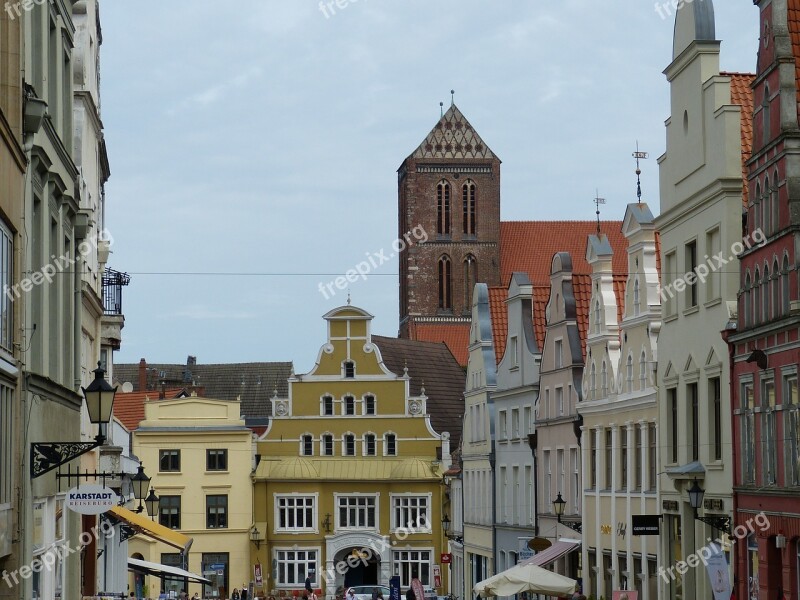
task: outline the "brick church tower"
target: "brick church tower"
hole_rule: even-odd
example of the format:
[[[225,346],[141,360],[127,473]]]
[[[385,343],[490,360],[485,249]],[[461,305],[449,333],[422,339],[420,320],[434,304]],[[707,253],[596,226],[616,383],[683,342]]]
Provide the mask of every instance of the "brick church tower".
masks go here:
[[[399,237],[421,226],[428,235],[427,243],[412,245],[400,254],[399,284],[400,337],[409,337],[409,330],[416,323],[465,323],[470,321],[471,293],[476,282],[486,283],[490,286],[500,285],[500,161],[485,143],[454,103],[419,146],[402,164],[398,171],[398,211]]]

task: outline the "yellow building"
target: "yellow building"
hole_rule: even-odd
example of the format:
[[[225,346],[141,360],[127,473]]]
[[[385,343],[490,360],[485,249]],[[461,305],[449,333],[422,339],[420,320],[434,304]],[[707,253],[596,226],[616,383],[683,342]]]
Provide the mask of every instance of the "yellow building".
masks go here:
[[[250,531],[252,520],[252,500],[253,436],[240,417],[240,403],[193,396],[185,398],[145,402],[145,418],[133,434],[133,449],[152,478],[151,485],[160,498],[159,522],[193,539],[186,562],[178,549],[162,542],[137,536],[129,541],[129,556],[147,561],[185,568],[212,581],[212,586],[203,586],[180,579],[161,580],[147,576],[148,597],[158,597],[158,591],[187,589],[190,597],[197,591],[202,598],[228,598],[234,588],[241,588],[253,578],[249,561]]]
[[[328,336],[310,373],[289,377],[288,398],[273,397],[271,425],[258,442],[257,467],[254,476],[254,523],[263,541],[251,547],[253,564],[263,565],[264,586],[257,591],[281,597],[302,590],[307,575],[314,586],[331,599],[339,586],[387,584],[390,577],[398,574],[403,591],[415,572],[424,585],[435,586],[434,570],[439,564],[444,538],[442,530],[442,462],[436,457],[439,451],[449,456],[449,435],[436,433],[431,426],[424,387],[418,396],[410,396],[409,373],[394,374],[384,364],[380,350],[373,342],[370,331],[372,315],[349,304],[326,313]],[[439,585],[438,594],[448,593]]]

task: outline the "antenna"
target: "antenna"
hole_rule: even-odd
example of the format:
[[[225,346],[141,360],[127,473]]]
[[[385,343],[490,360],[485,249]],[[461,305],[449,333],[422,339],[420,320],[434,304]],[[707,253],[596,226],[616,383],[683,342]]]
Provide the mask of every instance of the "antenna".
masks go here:
[[[455,90],[451,89],[451,106],[455,105],[454,104],[454,98]]]
[[[639,163],[640,159],[648,159],[649,155],[647,152],[639,151],[638,139],[636,145],[636,152],[634,152],[632,156],[636,159],[637,191],[637,196],[638,202],[641,206],[641,196],[642,196],[640,179],[641,171]]]
[[[598,238],[601,234],[600,223],[600,205],[606,203],[605,199],[599,196],[599,192],[596,188],[596,195],[593,201],[596,205],[597,230]]]

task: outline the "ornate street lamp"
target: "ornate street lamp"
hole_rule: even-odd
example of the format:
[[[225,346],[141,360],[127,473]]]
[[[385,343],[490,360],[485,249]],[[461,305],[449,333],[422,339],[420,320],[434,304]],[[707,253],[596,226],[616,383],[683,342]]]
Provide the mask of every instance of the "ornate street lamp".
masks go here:
[[[694,519],[706,523],[714,528],[724,532],[729,535],[733,535],[729,516],[699,516],[697,510],[703,505],[703,498],[705,491],[698,484],[695,478],[692,485],[688,490],[689,504],[693,509],[694,515]]]
[[[153,518],[157,517],[159,512],[160,504],[160,499],[155,493],[154,489],[151,489],[147,497],[144,501],[147,509],[148,514]]]
[[[104,427],[111,420],[114,398],[117,390],[116,386],[112,387],[105,379],[105,371],[98,361],[98,368],[94,370],[95,378],[86,388],[81,387],[87,404],[88,413],[91,423],[99,425],[99,431],[93,442],[56,442],[52,443],[32,442],[30,446],[30,473],[32,480],[102,445],[106,441]]]
[[[561,493],[559,492],[556,499],[552,501],[554,511],[557,517],[557,522],[570,528],[579,533],[582,531],[582,526],[581,522],[563,522],[562,517],[564,514],[567,502],[562,497]]]
[[[450,525],[451,522],[448,515],[447,516],[446,512],[442,520],[442,525],[444,533],[445,533],[445,537],[448,537],[448,532]]]
[[[140,464],[136,474],[131,478],[131,482],[133,491],[134,499],[139,501],[139,506],[134,512],[140,513],[144,511],[143,501],[146,501],[147,494],[151,478],[144,473],[144,468],[142,464]]]

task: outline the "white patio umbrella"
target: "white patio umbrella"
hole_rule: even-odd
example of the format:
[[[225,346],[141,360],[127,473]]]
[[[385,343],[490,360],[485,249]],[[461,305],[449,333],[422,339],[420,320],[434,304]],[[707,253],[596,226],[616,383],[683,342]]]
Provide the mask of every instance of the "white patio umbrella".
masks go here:
[[[577,585],[577,581],[531,564],[519,564],[509,569],[477,583],[474,587],[474,593],[483,597],[494,596],[510,596],[524,592],[561,596],[569,596],[575,592]]]

